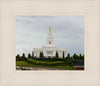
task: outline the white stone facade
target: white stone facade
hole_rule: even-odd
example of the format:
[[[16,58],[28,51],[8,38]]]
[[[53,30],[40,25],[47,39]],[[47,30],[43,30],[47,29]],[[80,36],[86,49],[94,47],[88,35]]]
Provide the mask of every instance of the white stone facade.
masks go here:
[[[63,51],[64,53],[64,57],[66,57],[67,52],[65,48],[59,48],[55,45],[53,43],[53,39],[51,31],[51,28],[49,28],[49,32],[47,40],[47,44],[41,48],[35,48],[33,49],[34,55],[34,57],[39,58],[40,54],[40,52],[43,52],[43,54],[45,58],[49,58],[50,57],[51,58],[56,56],[56,52],[58,52],[58,54],[59,58],[63,58]]]

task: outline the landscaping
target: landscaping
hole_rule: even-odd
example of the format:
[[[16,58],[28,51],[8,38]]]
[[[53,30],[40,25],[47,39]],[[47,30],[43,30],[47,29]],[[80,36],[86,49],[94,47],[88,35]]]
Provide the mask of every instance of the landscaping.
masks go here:
[[[37,69],[42,68],[48,69],[61,70],[74,70],[74,68],[73,67],[76,62],[80,61],[84,61],[84,56],[73,55],[73,57],[69,57],[71,56],[69,55],[65,58],[59,58],[55,57],[51,58],[46,58],[41,56],[40,58],[34,58],[36,57],[33,58],[29,53],[28,57],[25,57],[24,53],[22,56],[17,55],[16,58],[16,66],[20,68],[20,70],[23,66],[25,70],[25,66],[26,68],[30,67],[34,69],[35,68],[39,68]],[[17,67],[16,69],[18,69]]]

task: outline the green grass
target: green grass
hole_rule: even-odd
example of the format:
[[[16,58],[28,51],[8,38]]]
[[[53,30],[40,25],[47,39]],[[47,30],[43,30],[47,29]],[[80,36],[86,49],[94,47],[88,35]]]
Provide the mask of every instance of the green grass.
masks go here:
[[[52,66],[56,65],[54,66],[59,65],[63,65],[65,63],[62,61],[55,61],[53,62],[41,61],[30,59],[28,59],[27,62],[35,65],[45,65]]]
[[[55,61],[53,62],[41,61],[30,59],[26,60],[28,61],[16,61],[16,66],[29,67],[35,67],[48,68],[62,69],[67,70],[73,70],[73,67],[65,64],[63,61]]]

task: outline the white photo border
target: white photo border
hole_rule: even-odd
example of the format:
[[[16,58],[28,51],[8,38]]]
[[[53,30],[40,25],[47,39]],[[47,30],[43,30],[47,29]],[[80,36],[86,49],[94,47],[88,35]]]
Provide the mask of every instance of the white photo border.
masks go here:
[[[1,43],[1,47],[0,45],[1,51],[1,68],[0,66],[1,72],[1,86],[46,86],[69,86],[90,86],[88,85],[98,86],[100,85],[99,81],[100,79],[99,74],[100,76],[100,68],[99,70],[100,65],[100,61],[99,56],[100,56],[99,51],[100,50],[99,45],[99,34],[100,36],[99,24],[100,22],[98,18],[100,17],[99,14],[99,4],[96,4],[100,1],[99,0],[95,0],[93,1],[57,1],[59,2],[53,1],[1,1],[1,39],[0,37]],[[15,63],[16,41],[16,17],[17,15],[22,16],[67,16],[84,16],[85,21],[84,32],[84,41],[85,49],[84,47],[85,55],[85,70],[83,71],[69,71],[71,70],[63,71],[48,71],[50,70],[44,71],[16,71]],[[94,61],[95,59],[95,63]]]

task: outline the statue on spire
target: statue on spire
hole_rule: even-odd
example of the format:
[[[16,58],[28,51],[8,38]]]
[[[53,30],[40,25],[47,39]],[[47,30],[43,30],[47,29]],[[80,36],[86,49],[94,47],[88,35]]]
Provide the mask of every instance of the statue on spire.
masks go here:
[[[49,32],[51,32],[51,27],[49,27]]]

